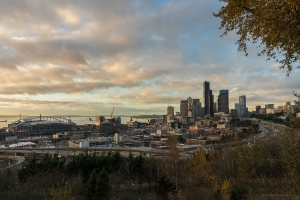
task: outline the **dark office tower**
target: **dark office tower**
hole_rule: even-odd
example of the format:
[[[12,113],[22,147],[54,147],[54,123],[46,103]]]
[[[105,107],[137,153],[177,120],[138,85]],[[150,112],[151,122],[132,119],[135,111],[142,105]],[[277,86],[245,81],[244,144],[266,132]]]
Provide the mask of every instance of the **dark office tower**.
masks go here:
[[[206,81],[204,82],[203,83],[203,92],[204,108],[204,113],[203,113],[204,115],[209,114],[210,114],[210,93],[211,95],[210,87],[210,83]]]
[[[244,95],[240,96],[239,97],[240,111],[240,113],[242,117],[247,115],[246,104],[246,96]]]
[[[214,113],[216,113],[218,109],[217,104],[217,102],[214,102],[213,105],[213,109]],[[213,98],[214,100],[214,96],[213,94]]]
[[[201,107],[201,111],[200,116],[202,119],[204,117],[205,107]]]
[[[214,111],[215,113],[214,108],[214,97],[212,93],[212,90],[210,90],[210,105],[209,103],[210,109],[210,113],[209,113],[213,118],[214,115]]]
[[[225,114],[229,114],[229,95],[228,90],[220,90],[220,93],[218,97],[218,112],[224,112]]]
[[[180,109],[180,114],[183,116],[188,116],[188,100],[181,100]]]
[[[258,105],[256,107],[256,112],[258,115],[260,108],[261,110],[261,106],[259,105]]]

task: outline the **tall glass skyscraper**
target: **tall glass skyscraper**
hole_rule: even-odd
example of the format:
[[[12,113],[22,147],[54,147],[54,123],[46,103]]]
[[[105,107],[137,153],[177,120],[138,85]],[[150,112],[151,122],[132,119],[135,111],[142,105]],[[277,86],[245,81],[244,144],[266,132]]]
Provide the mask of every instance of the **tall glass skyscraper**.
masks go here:
[[[211,89],[210,91],[210,97],[209,95],[210,102],[209,107],[210,105],[210,114],[213,118],[215,110],[214,109],[214,97]]]
[[[201,117],[201,104],[200,99],[193,99],[192,112],[193,116],[196,117]]]
[[[211,95],[210,88],[210,83],[206,81],[204,82],[203,83],[203,92],[204,108],[204,115],[209,114],[210,114],[210,93]]]
[[[239,97],[240,111],[240,116],[242,116],[242,117],[247,115],[246,102],[246,96],[244,95],[240,96]]]

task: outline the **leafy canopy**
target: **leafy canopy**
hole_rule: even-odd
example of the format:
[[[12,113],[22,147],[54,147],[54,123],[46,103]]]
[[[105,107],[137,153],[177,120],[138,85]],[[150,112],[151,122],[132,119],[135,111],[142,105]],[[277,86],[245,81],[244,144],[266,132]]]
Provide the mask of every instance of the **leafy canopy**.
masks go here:
[[[220,29],[225,29],[223,35],[225,35],[231,31],[236,30],[240,38],[237,42],[239,51],[244,51],[247,57],[247,42],[258,43],[263,48],[261,52],[258,53],[258,57],[263,54],[267,55],[268,59],[272,58],[281,64],[280,68],[287,68],[287,75],[291,72],[293,63],[298,63],[298,67],[299,69],[300,49],[300,5],[299,0],[220,0],[221,2],[225,2],[227,6],[223,6],[215,16],[221,18],[221,24]]]

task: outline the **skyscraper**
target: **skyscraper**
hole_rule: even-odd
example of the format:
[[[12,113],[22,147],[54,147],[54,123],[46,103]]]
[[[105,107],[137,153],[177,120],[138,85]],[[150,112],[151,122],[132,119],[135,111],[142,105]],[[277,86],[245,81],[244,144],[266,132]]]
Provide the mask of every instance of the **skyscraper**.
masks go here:
[[[187,100],[188,102],[188,112],[191,111],[192,112],[193,99],[190,97],[189,96]]]
[[[235,103],[235,108],[237,115],[237,117],[240,117],[241,115],[241,104],[239,103]]]
[[[213,118],[215,110],[214,109],[214,97],[212,93],[212,90],[210,90],[210,94],[209,98],[210,102],[209,100],[210,104],[209,105],[210,109],[210,113],[209,113]]]
[[[193,99],[192,112],[193,116],[196,117],[201,117],[201,104],[200,99]]]
[[[291,104],[289,103],[291,102],[286,102],[285,106],[284,104],[284,108],[285,112],[287,110],[289,110]]]
[[[240,96],[239,97],[240,111],[240,116],[242,116],[242,117],[247,115],[246,102],[246,96],[244,95]]]
[[[218,112],[224,112],[225,114],[229,114],[229,97],[228,90],[220,90],[220,93],[218,97]]]
[[[256,107],[256,112],[258,115],[260,108],[261,110],[261,106],[259,105],[258,105]]]
[[[167,109],[167,115],[174,115],[174,107],[172,106],[168,106]]]
[[[210,87],[210,83],[206,81],[204,81],[203,84],[203,92],[204,108],[204,115],[209,114],[210,114],[210,93],[211,95]]]
[[[188,100],[181,100],[180,109],[180,114],[183,116],[188,116]]]

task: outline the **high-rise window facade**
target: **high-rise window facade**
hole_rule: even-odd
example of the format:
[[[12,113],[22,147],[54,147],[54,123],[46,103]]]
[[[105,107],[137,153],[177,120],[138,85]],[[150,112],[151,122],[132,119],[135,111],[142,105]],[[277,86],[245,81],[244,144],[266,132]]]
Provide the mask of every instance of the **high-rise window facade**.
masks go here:
[[[215,110],[214,109],[214,97],[211,89],[210,92],[210,97],[209,95],[210,103],[209,105],[210,109],[210,113],[209,113],[213,118]]]
[[[196,117],[201,117],[201,104],[200,99],[193,99],[192,112],[193,116]]]
[[[247,115],[246,102],[246,96],[244,95],[240,96],[239,97],[240,111],[240,116],[246,116]]]
[[[211,95],[210,87],[210,83],[206,81],[204,82],[203,83],[203,92],[204,108],[204,115],[209,114],[210,114],[210,93]]]
[[[220,90],[220,93],[218,97],[218,112],[224,112],[225,114],[229,114],[229,95],[228,90]]]
[[[188,116],[188,100],[181,100],[180,109],[180,114],[183,116]]]
[[[172,106],[168,106],[167,109],[167,115],[174,115],[174,107]]]
[[[256,113],[258,114],[261,108],[260,104],[259,106],[258,104],[256,107]]]

